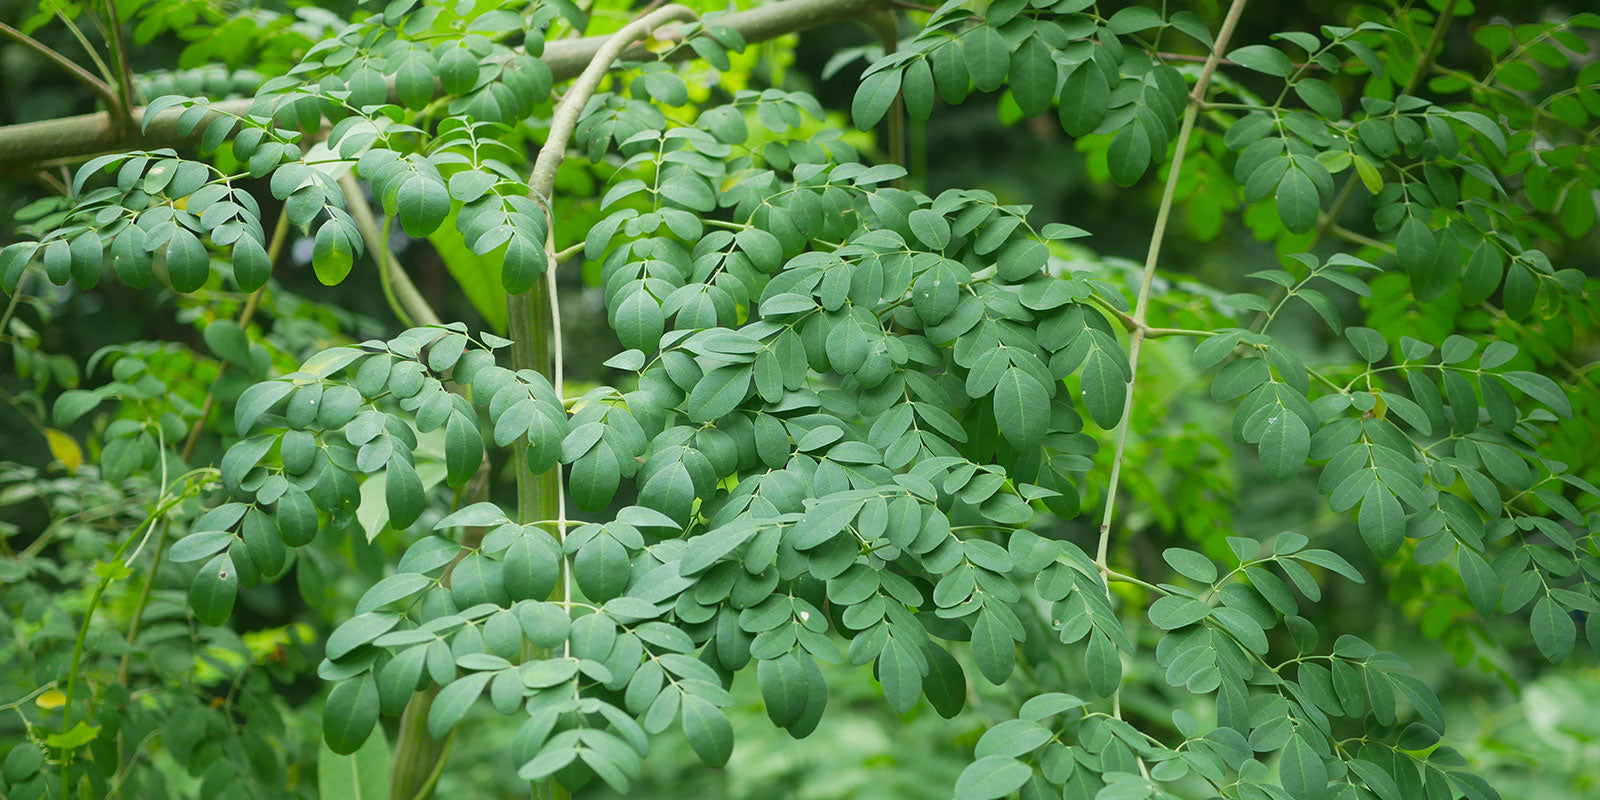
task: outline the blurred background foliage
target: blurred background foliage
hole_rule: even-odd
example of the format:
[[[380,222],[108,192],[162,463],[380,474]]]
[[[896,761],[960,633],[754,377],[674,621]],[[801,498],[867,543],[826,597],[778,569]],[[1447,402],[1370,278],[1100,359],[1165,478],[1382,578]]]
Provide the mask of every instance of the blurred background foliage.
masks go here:
[[[1323,507],[1309,471],[1290,484],[1272,484],[1232,442],[1229,413],[1206,394],[1185,341],[1166,339],[1148,344],[1129,439],[1126,516],[1135,560],[1154,567],[1163,548],[1182,544],[1221,557],[1226,535],[1271,538],[1289,518],[1317,545],[1338,551],[1369,576],[1368,586],[1335,583],[1307,616],[1331,630],[1362,628],[1416,666],[1445,702],[1457,744],[1508,800],[1600,797],[1600,667],[1587,651],[1554,668],[1539,657],[1521,622],[1500,619],[1488,631],[1453,575],[1400,558],[1378,564],[1361,545],[1352,521]],[[17,412],[0,415],[0,685],[25,685],[71,646],[79,614],[97,577],[90,571],[140,519],[157,486],[137,478],[115,493],[94,473],[98,455],[81,449],[92,437],[47,432],[52,399],[119,358],[141,361],[156,397],[197,407],[220,369],[198,334],[212,318],[236,318],[244,298],[213,290],[179,296],[109,283],[92,294],[35,285],[0,325],[0,398]],[[256,796],[311,795],[322,682],[314,675],[319,640],[400,550],[396,542],[355,537],[324,543],[298,580],[243,591],[230,628],[201,627],[187,616],[182,570],[166,569],[154,590],[143,633],[158,678],[189,696],[193,712],[150,723],[166,732],[167,752],[156,765],[174,790],[217,789],[187,776],[186,749],[228,745],[226,718],[269,730]],[[817,734],[797,742],[767,723],[752,675],[734,684],[738,757],[724,770],[706,768],[670,736],[661,745],[683,751],[649,759],[636,796],[653,798],[938,798],[947,796],[978,735],[990,724],[981,695],[949,723],[923,705],[904,717],[887,710],[866,668],[824,667],[834,698]],[[1065,264],[1136,282],[1160,183],[1119,190],[1105,175],[1104,142],[1074,146],[1053,122],[1022,120],[1008,98],[992,96],[940,111],[909,129],[911,183],[931,195],[950,187],[977,187],[1094,233],[1082,248],[1057,252]],[[124,1],[142,95],[249,93],[356,10],[353,2]],[[1199,155],[1195,180],[1182,189],[1157,291],[1159,317],[1174,326],[1214,328],[1243,313],[1218,301],[1305,241],[1264,241],[1233,197],[1210,190],[1202,179],[1220,156]],[[319,287],[310,267],[311,241],[293,241],[253,322],[267,360],[283,368],[332,343],[361,339],[394,327],[372,271],[358,271],[338,287]],[[1559,315],[1515,321],[1477,309],[1460,309],[1461,326],[1513,341],[1575,392],[1575,412],[1554,437],[1554,447],[1589,480],[1600,483],[1599,297],[1591,290]],[[830,109],[849,108],[860,68],[882,51],[865,26],[843,23],[752,47],[724,74],[706,70],[689,81],[701,94],[772,85],[814,93]],[[482,712],[458,737],[438,796],[471,799],[526,796],[504,746],[516,720]],[[89,92],[21,47],[0,46],[0,125],[91,111]],[[441,237],[401,252],[408,271],[442,317],[499,329],[505,321],[456,285],[474,275],[474,257]],[[561,272],[569,380],[580,385],[610,379],[601,363],[621,348],[606,329],[593,273]],[[1585,3],[1450,2],[1456,21],[1437,61],[1479,74],[1492,57],[1471,35],[1484,24],[1567,17]],[[1392,5],[1329,1],[1252,3],[1237,37],[1243,42],[1339,19],[1388,18]],[[73,27],[95,38],[94,23],[75,3],[0,1],[0,19],[69,54],[82,55]],[[66,164],[35,174],[0,175],[0,245],[48,209],[26,202],[71,179]],[[600,176],[579,164],[561,173],[557,241],[577,241],[598,215]],[[1391,341],[1429,323],[1397,274],[1375,280],[1373,297],[1359,300]],[[1600,240],[1590,221],[1553,219],[1568,234],[1547,248],[1555,265],[1600,276]],[[52,694],[0,698],[0,744],[21,736],[21,718],[50,719]],[[1348,346],[1301,305],[1281,325],[1303,335],[1299,350],[1339,357]],[[101,614],[105,637],[125,629],[136,587],[124,583]],[[1165,717],[1175,698],[1150,693],[1123,698],[1133,712]],[[223,379],[218,399],[230,400],[268,367],[263,363]],[[598,19],[628,17],[624,0],[599,0],[590,11]],[[1094,514],[1087,514],[1060,532],[1084,544]],[[1428,88],[1443,99],[1461,94],[1443,73]],[[1086,506],[1103,495],[1099,468],[1084,489]],[[1403,5],[1431,15],[1447,2],[1420,0]],[[856,132],[853,143],[873,154],[872,138]],[[1218,10],[1202,1],[1196,10],[1214,23]]]

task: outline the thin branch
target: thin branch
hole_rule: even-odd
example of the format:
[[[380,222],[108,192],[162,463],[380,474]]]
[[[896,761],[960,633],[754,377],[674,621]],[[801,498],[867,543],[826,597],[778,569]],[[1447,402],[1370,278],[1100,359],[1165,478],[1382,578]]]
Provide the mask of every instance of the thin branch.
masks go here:
[[[392,298],[391,303],[401,321],[409,327],[414,324],[437,325],[441,320],[399,264],[396,255],[388,248],[387,221],[381,231],[375,220],[365,196],[352,172],[346,171],[339,179],[352,217],[379,269],[380,281],[385,284],[385,293]]]
[[[1330,231],[1337,237],[1363,246],[1375,248],[1387,253],[1394,253],[1396,249],[1392,245],[1371,238],[1339,226],[1333,226]]]
[[[120,101],[116,93],[107,83],[81,67],[62,54],[10,25],[0,22],[0,33],[25,47],[34,51],[90,88],[113,113],[117,111]]]
[[[1122,415],[1117,429],[1116,442],[1097,548],[1096,563],[1103,572],[1108,571],[1107,556],[1116,497],[1133,409],[1133,401],[1142,344],[1147,335],[1146,321],[1154,278],[1170,213],[1174,200],[1188,141],[1214,72],[1248,0],[1234,0],[1216,38],[1212,52],[1201,72],[1191,93],[1177,139],[1172,163],[1147,252],[1140,289],[1132,318],[1135,327],[1130,336],[1129,356],[1130,376]]]
[[[132,125],[133,93],[133,79],[126,41],[122,33],[115,0],[106,0],[106,34],[108,41],[108,49],[118,74],[119,104],[116,110],[125,128]]]

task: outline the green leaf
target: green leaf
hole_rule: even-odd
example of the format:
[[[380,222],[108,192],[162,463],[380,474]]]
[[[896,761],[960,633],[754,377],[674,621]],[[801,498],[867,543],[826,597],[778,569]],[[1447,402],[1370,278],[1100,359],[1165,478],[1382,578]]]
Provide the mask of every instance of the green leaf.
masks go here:
[[[1381,484],[1374,482],[1367,490],[1362,500],[1358,516],[1358,527],[1363,538],[1374,553],[1380,557],[1386,558],[1394,555],[1399,549],[1405,538],[1406,520],[1402,507],[1393,493]]]
[[[1093,690],[1102,697],[1108,697],[1115,692],[1121,682],[1122,668],[1120,657],[1115,646],[1109,638],[1096,630],[1090,636],[1085,655],[1086,675]]]
[[[727,763],[733,748],[733,732],[726,716],[712,703],[693,694],[685,693],[682,700],[682,728],[692,748],[702,761],[712,766],[721,767]]]
[[[1115,135],[1107,151],[1107,164],[1113,181],[1118,185],[1124,187],[1131,187],[1141,178],[1149,167],[1152,154],[1152,148],[1149,136],[1143,125],[1135,123],[1125,126]]]
[[[1152,623],[1163,630],[1173,630],[1199,622],[1210,615],[1211,607],[1200,600],[1174,595],[1158,598],[1149,609],[1149,617]]]
[[[944,215],[932,209],[918,209],[909,215],[908,222],[912,232],[921,242],[933,250],[942,250],[950,242],[951,228]]]
[[[995,800],[1016,791],[1033,775],[1033,770],[1021,761],[1007,756],[986,756],[975,761],[964,769],[958,778],[954,792],[955,800]]]
[[[227,552],[214,557],[201,568],[191,584],[189,595],[190,606],[198,620],[204,625],[219,626],[226,622],[231,613],[238,591],[238,574],[232,559]]]
[[[234,242],[231,259],[235,283],[241,291],[252,292],[265,285],[270,276],[272,267],[265,249],[249,234],[242,236]],[[118,257],[114,246],[114,260]]]
[[[1019,367],[1011,367],[1001,376],[993,394],[995,416],[1001,432],[1013,447],[1023,449],[1035,446],[1042,440],[1048,428],[1050,404],[1047,392],[1032,376]]]
[[[317,764],[317,781],[319,796],[323,798],[347,798],[351,800],[386,800],[390,793],[391,754],[383,729],[375,726],[365,742],[351,754],[337,754],[324,742]]]
[[[1321,759],[1298,733],[1289,742],[1279,763],[1280,779],[1285,790],[1297,800],[1319,800],[1325,796],[1328,780],[1327,770]]]
[[[750,365],[726,365],[709,371],[697,382],[686,401],[685,410],[692,421],[701,423],[714,421],[733,411],[749,393],[752,373]]]
[[[928,58],[919,58],[908,63],[903,71],[901,93],[907,115],[912,119],[920,122],[928,120],[931,115],[935,90],[935,82]]]
[[[1249,45],[1235,50],[1227,54],[1228,60],[1252,70],[1277,77],[1288,78],[1293,71],[1293,64],[1289,58],[1279,50],[1267,45]]]
[[[1122,367],[1117,364],[1113,355],[1097,349],[1087,359],[1080,380],[1080,385],[1084,404],[1096,424],[1107,430],[1114,428],[1121,419],[1127,402],[1128,385],[1125,379]]]
[[[1080,137],[1093,132],[1104,118],[1108,107],[1110,96],[1110,86],[1103,73],[1092,60],[1078,65],[1069,75],[1061,90],[1059,109],[1060,120],[1064,130],[1069,136]]]
[[[862,130],[870,130],[882,119],[900,92],[902,79],[902,74],[899,69],[889,68],[874,73],[864,78],[857,90],[851,108],[852,118],[856,127]]]
[[[535,241],[519,233],[510,237],[504,246],[500,275],[500,282],[506,292],[513,294],[521,294],[531,290],[549,267],[548,256],[543,242]]]
[[[1310,433],[1300,416],[1285,408],[1278,407],[1268,421],[1259,445],[1263,469],[1272,480],[1281,483],[1296,475],[1304,465],[1310,449]]]
[[[1001,35],[996,29],[987,25],[981,25],[971,29],[960,38],[962,55],[975,87],[981,92],[991,92],[997,90],[1004,82],[1010,66],[1010,49]]]
[[[1218,575],[1216,566],[1210,559],[1199,553],[1181,548],[1168,548],[1162,552],[1163,559],[1175,570],[1184,576],[1202,583],[1213,583]]]
[[[986,679],[997,686],[1003,684],[1013,671],[1015,660],[1015,643],[1009,632],[993,612],[985,611],[978,615],[972,629],[971,644],[974,662]]]
[[[1535,642],[1543,656],[1553,664],[1560,664],[1571,654],[1576,638],[1576,625],[1568,611],[1557,603],[1550,595],[1546,594],[1535,603],[1532,613],[1531,630]]]
[[[343,226],[336,220],[330,219],[321,226],[316,234],[313,255],[313,265],[317,278],[322,284],[331,286],[340,283],[349,274],[354,262],[354,253],[353,244]]]
[[[419,518],[424,506],[425,494],[421,480],[416,470],[409,461],[396,454],[389,460],[385,475],[385,498],[389,513],[389,523],[395,530],[404,530]]]
[[[1319,195],[1315,185],[1307,173],[1297,168],[1290,168],[1284,175],[1278,186],[1275,197],[1276,209],[1285,228],[1294,233],[1305,233],[1311,231],[1316,225],[1321,208]]]
[[[173,232],[165,252],[167,269],[170,283],[175,291],[186,293],[194,292],[203,287],[209,275],[209,254],[204,246],[196,236],[185,229],[179,228]]]
[[[52,412],[52,419],[57,427],[66,428],[99,405],[105,398],[99,391],[76,389],[69,389],[57,397]]]
[[[804,669],[794,654],[787,653],[776,659],[760,661],[757,666],[758,683],[768,715],[774,725],[787,728],[800,720],[806,708],[808,694]]]
[[[885,699],[893,711],[903,714],[911,710],[921,698],[922,688],[922,674],[915,658],[898,639],[891,639],[877,658],[877,673]]]
[[[428,733],[436,740],[441,739],[456,726],[480,695],[490,679],[494,676],[494,672],[474,672],[451,682],[439,691],[429,711],[427,722]]]
[[[1057,82],[1057,68],[1049,47],[1037,37],[1029,36],[1011,53],[1008,79],[1014,99],[1025,116],[1036,116],[1043,113],[1054,99]]]
[[[1503,378],[1525,394],[1544,405],[1562,417],[1569,418],[1573,415],[1569,398],[1556,382],[1547,376],[1538,373],[1523,371],[1514,371],[1501,374]]]
[[[421,173],[416,173],[401,185],[396,196],[396,206],[401,224],[406,234],[414,238],[424,238],[438,229],[450,212],[451,204],[449,191],[444,183]]]
[[[208,325],[202,333],[202,337],[211,351],[222,359],[235,364],[244,364],[250,360],[250,344],[243,330],[232,320],[223,319],[215,321]]]
[[[379,694],[375,678],[369,673],[338,682],[330,693],[323,710],[323,740],[326,747],[336,755],[348,755],[356,753],[372,738],[382,738],[382,732],[372,735],[380,710]]]

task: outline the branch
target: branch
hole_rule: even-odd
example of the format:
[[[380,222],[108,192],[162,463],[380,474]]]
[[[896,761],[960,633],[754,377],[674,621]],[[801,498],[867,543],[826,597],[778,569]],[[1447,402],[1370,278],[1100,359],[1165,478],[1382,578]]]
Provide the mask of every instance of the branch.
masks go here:
[[[12,39],[21,45],[34,51],[81,82],[87,85],[106,105],[113,112],[117,111],[120,105],[119,98],[110,86],[60,53],[19,30],[0,21],[0,34]],[[26,125],[0,126],[0,134],[12,129],[24,127]],[[5,150],[7,145],[3,137],[0,137],[0,150]],[[89,117],[96,117],[102,115],[85,115]]]
[[[247,115],[255,101],[249,98],[222,101],[214,104],[217,114],[208,114],[194,128],[191,136],[179,136],[176,123],[184,108],[167,109],[145,124],[143,107],[132,109],[131,118],[137,125],[121,135],[115,131],[108,114],[98,113],[0,127],[0,171],[10,171],[21,165],[59,159],[76,158],[109,151],[144,150],[175,146],[198,140],[208,122],[221,114]],[[844,19],[858,17],[885,6],[888,0],[784,0],[773,4],[716,18],[712,23],[737,30],[747,42],[754,43]],[[603,35],[549,42],[542,57],[557,83],[580,75],[611,36]],[[648,50],[635,47],[621,54],[629,60],[648,61],[658,58]],[[668,57],[674,61],[695,58],[694,52],[682,47]],[[108,86],[104,94],[115,97]]]
[[[351,171],[347,170],[339,179],[352,217],[380,271],[380,278],[388,294],[392,293],[402,309],[419,325],[438,325],[441,320],[399,264],[396,256],[388,247],[388,240],[375,221],[365,196]],[[396,314],[405,322],[404,315]]]
[[[669,22],[698,20],[698,15],[692,10],[677,3],[660,8],[631,22],[610,36],[597,48],[584,68],[556,106],[546,142],[540,149],[529,182],[536,200],[547,206],[552,195],[555,176],[584,107],[615,60],[637,41]]]
[[[556,174],[584,106],[616,59],[637,41],[667,22],[699,19],[694,11],[681,5],[664,6],[633,21],[605,39],[555,109],[548,138],[540,150],[529,180],[531,194],[548,212]],[[547,374],[553,344],[559,341],[559,331],[539,330],[534,321],[535,305],[548,302],[550,319],[559,320],[553,275],[556,265],[547,234],[547,277],[542,298],[537,290],[508,296],[508,334],[512,341],[513,369],[531,369]],[[554,476],[535,476],[525,466],[525,445],[519,443],[517,451],[518,517],[524,521],[549,516],[541,510],[563,503],[558,467]],[[806,1],[796,1],[766,8],[771,9]],[[553,235],[553,218],[551,214],[549,235]],[[556,390],[561,391],[557,375]]]
[[[1237,24],[1247,0],[1234,0],[1216,37],[1215,44],[1190,95],[1176,143],[1174,154],[1145,261],[1140,289],[1132,318],[1133,329],[1130,337],[1129,354],[1130,378],[1123,411],[1117,430],[1116,442],[1097,548],[1096,563],[1104,574],[1108,570],[1107,555],[1116,496],[1133,408],[1133,400],[1141,347],[1148,330],[1146,322],[1152,286],[1171,209],[1173,204],[1188,141],[1214,72]]]

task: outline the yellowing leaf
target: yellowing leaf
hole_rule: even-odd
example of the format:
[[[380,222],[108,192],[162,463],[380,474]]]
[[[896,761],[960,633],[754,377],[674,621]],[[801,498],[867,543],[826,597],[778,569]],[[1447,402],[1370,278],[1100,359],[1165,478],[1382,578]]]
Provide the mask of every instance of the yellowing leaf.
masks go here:
[[[80,447],[71,435],[59,430],[51,428],[45,431],[50,452],[68,471],[74,471],[83,464],[83,455]]]
[[[36,698],[35,703],[40,709],[49,710],[62,707],[65,703],[65,695],[60,691],[52,689],[43,693]]]

